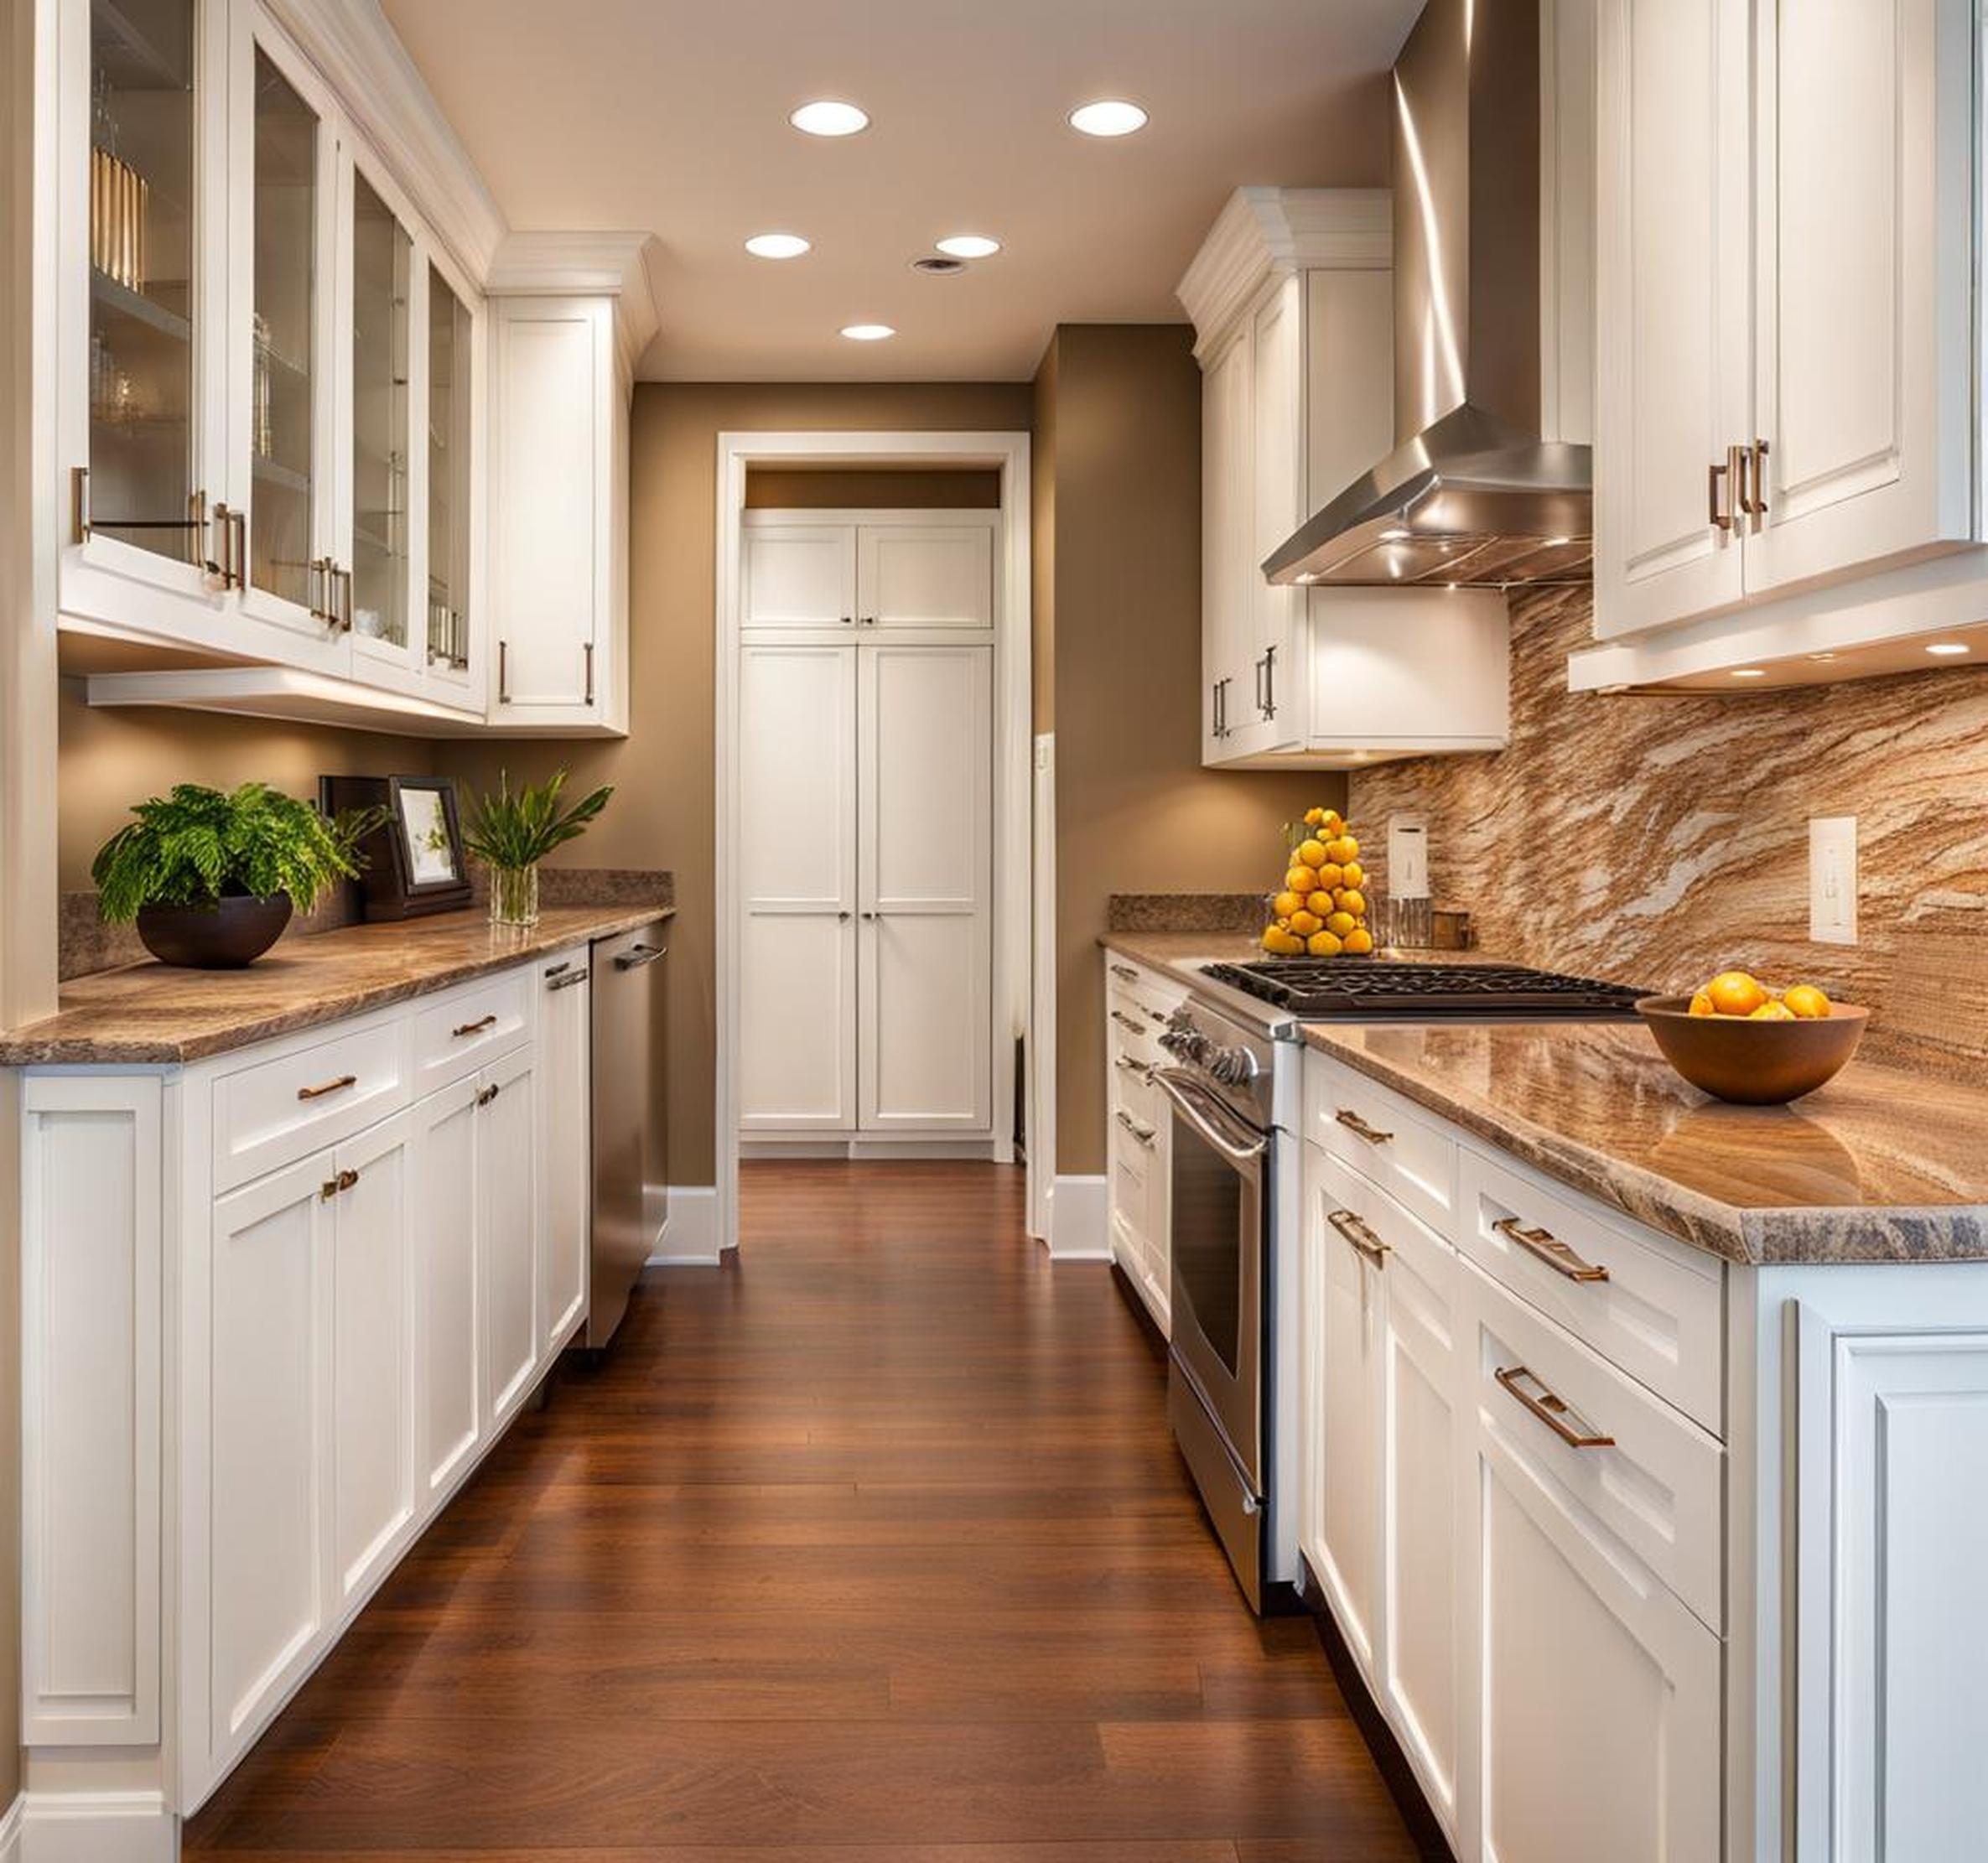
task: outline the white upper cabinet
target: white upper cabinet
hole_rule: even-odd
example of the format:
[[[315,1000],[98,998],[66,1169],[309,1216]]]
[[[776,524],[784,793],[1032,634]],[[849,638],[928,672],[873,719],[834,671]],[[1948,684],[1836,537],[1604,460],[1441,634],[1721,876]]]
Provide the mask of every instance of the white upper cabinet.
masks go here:
[[[1913,662],[1881,657],[1896,641],[1978,617],[1988,569],[1979,506],[1980,437],[1973,10],[1966,0],[1902,0],[1797,7],[1767,0],[1604,0],[1598,23],[1597,330],[1596,635],[1604,647],[1575,656],[1575,687],[1719,683],[1736,667],[1780,662],[1777,679],[1837,678]]]
[[[853,511],[761,510],[747,511],[743,536],[741,623],[746,629],[904,630],[992,631],[994,599],[994,513],[958,510],[910,511],[868,518]]]
[[[1495,592],[1435,590],[1309,590],[1269,584],[1261,564],[1314,511],[1374,465],[1394,445],[1391,210],[1386,191],[1244,188],[1230,200],[1179,289],[1196,328],[1202,369],[1203,763],[1342,766],[1390,756],[1502,748],[1508,735],[1507,606]]]
[[[856,565],[854,533],[847,525],[821,522],[752,522],[750,516],[743,542],[742,625],[750,627],[854,628],[856,623]]]

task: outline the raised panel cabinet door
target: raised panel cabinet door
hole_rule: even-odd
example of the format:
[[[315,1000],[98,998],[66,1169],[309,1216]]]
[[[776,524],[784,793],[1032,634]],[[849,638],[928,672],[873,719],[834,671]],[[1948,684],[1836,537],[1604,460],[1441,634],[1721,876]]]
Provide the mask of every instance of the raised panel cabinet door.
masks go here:
[[[1461,1851],[1499,1863],[1701,1863],[1721,1855],[1721,1648],[1719,1639],[1565,1491],[1529,1450],[1523,1415],[1513,1428],[1480,1409],[1474,1423],[1477,1622],[1474,1664],[1482,1774],[1476,1833],[1467,1834]]]
[[[530,1390],[541,1360],[536,1314],[537,1236],[542,1219],[540,1173],[537,1167],[535,1054],[528,1046],[492,1064],[479,1076],[477,1153],[479,1304],[483,1320],[485,1415],[492,1427],[500,1426]]]
[[[739,654],[739,869],[740,895],[739,1098],[741,1129],[851,1131],[856,1121],[857,652],[854,646],[745,644]]]
[[[1977,1580],[1988,1552],[1988,1335],[1980,1331],[1838,1331],[1812,1305],[1799,1306],[1798,1656],[1799,1674],[1821,1679],[1803,1689],[1797,1710],[1798,1847],[1804,1858],[1956,1858],[1973,1854],[1988,1823],[1988,1783],[1970,1734],[1988,1709],[1980,1653],[1988,1644],[1988,1606]]]
[[[413,1108],[413,1198],[419,1337],[418,1464],[428,1495],[445,1489],[482,1441],[482,1355],[477,1301],[478,1256],[480,1079],[473,1075],[429,1095]]]
[[[497,659],[494,723],[516,724],[549,712],[584,716],[595,700],[598,650],[610,599],[609,532],[611,333],[604,302],[525,298],[501,302],[496,311],[495,421],[492,459],[492,598]]]
[[[1218,763],[1236,754],[1232,732],[1248,723],[1247,660],[1243,649],[1249,558],[1248,488],[1253,352],[1247,327],[1235,334],[1207,366],[1203,385],[1202,662],[1204,761]]]
[[[991,1124],[992,648],[875,642],[862,648],[859,677],[859,1125],[866,1130],[916,1128],[983,1131]]]
[[[741,621],[744,626],[854,628],[857,619],[856,532],[847,524],[796,524],[748,525],[744,532]]]
[[[1736,605],[1744,591],[1736,489],[1726,470],[1730,450],[1752,439],[1750,385],[1748,9],[1747,0],[1602,0],[1597,23],[1596,356],[1595,425],[1595,633],[1606,639]]]
[[[211,1522],[210,1580],[210,1742],[216,1754],[230,1750],[276,1705],[306,1666],[335,1609],[335,1581],[327,1568],[332,1349],[333,1154],[327,1150],[257,1181],[213,1206],[210,1258]]]
[[[1248,683],[1239,695],[1232,693],[1240,750],[1259,755],[1290,742],[1300,715],[1296,636],[1306,592],[1293,586],[1273,586],[1264,577],[1260,565],[1311,514],[1305,507],[1304,387],[1305,281],[1295,276],[1284,280],[1251,320],[1251,404],[1247,557],[1243,579],[1244,631],[1240,661]]]
[[[1387,1292],[1383,1270],[1331,1218],[1348,1212],[1329,1177],[1330,1166],[1309,1156],[1305,1221],[1317,1272],[1312,1280],[1318,1370],[1308,1424],[1318,1433],[1311,1473],[1316,1487],[1311,1513],[1314,1537],[1306,1549],[1348,1646],[1371,1682],[1376,1675],[1379,1655],[1382,1415],[1380,1368]]]
[[[864,525],[857,532],[857,610],[859,625],[891,628],[951,628],[986,631],[993,626],[993,528],[988,524],[914,526]]]
[[[1380,1678],[1381,1702],[1446,1830],[1456,1832],[1461,1743],[1460,1637],[1458,1632],[1458,1379],[1454,1313],[1457,1263],[1447,1247],[1404,1213],[1397,1213],[1385,1232],[1390,1243],[1382,1338],[1382,1591],[1386,1617]]]
[[[332,1356],[332,1511],[334,1568],[340,1602],[363,1591],[396,1554],[417,1509],[414,1383],[416,1288],[413,1231],[412,1114],[402,1112],[338,1148],[334,1158]]]
[[[586,1313],[592,1207],[590,978],[584,949],[543,968],[538,1029],[541,1159],[546,1181],[545,1218],[541,1242],[539,1310],[546,1350],[557,1351]]]
[[[1973,123],[1974,6],[1966,0],[1764,0],[1757,7],[1757,428],[1742,438],[1765,441],[1765,510],[1746,540],[1746,584],[1750,594],[1955,547],[1977,537],[1975,275],[1979,241]]]

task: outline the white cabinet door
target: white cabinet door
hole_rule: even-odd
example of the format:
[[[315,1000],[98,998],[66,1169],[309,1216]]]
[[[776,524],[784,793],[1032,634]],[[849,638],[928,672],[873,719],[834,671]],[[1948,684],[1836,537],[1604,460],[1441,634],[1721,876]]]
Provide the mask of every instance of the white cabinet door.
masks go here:
[[[1378,1689],[1381,1702],[1440,1821],[1453,1837],[1456,1826],[1462,1691],[1459,1685],[1462,1642],[1458,1632],[1458,1459],[1461,1450],[1454,1306],[1458,1264],[1448,1248],[1404,1212],[1393,1212],[1383,1232],[1388,1243],[1380,1366],[1383,1413],[1381,1588],[1385,1617]]]
[[[1311,515],[1306,504],[1304,373],[1305,281],[1295,275],[1282,282],[1251,319],[1249,454],[1244,558],[1239,567],[1243,632],[1237,665],[1248,683],[1229,694],[1235,737],[1229,745],[1230,755],[1263,755],[1295,742],[1294,728],[1301,719],[1296,658],[1305,590],[1269,584],[1260,565]]]
[[[595,710],[599,653],[612,631],[606,625],[614,599],[612,549],[612,398],[616,392],[610,308],[605,299],[523,298],[496,302],[492,480],[492,600],[497,658],[496,725],[586,722]]]
[[[1741,536],[1730,522],[1735,491],[1723,476],[1729,449],[1750,441],[1748,175],[1750,169],[1748,0],[1602,0],[1598,24],[1596,298],[1601,345],[1596,370],[1595,489],[1595,632],[1606,638],[1737,603],[1743,594]]]
[[[539,1311],[546,1351],[556,1352],[585,1315],[588,1296],[592,1181],[590,982],[587,952],[584,947],[542,968],[542,999],[538,1021],[540,1155],[546,1179],[545,1220],[541,1240]]]
[[[1243,651],[1250,587],[1244,574],[1251,536],[1248,513],[1253,349],[1248,328],[1238,332],[1207,366],[1203,381],[1202,609],[1203,761],[1217,764],[1235,753],[1230,734],[1248,721]]]
[[[1988,1824],[1988,1782],[1973,1734],[1988,1708],[1980,1653],[1988,1644],[1988,1608],[1978,1578],[1988,1553],[1988,1504],[1980,1473],[1988,1464],[1988,1336],[1978,1331],[1835,1330],[1819,1309],[1799,1306],[1799,1481],[1795,1488],[1798,1670],[1805,1681],[1796,1709],[1797,1848],[1804,1859],[1956,1858],[1975,1854]]]
[[[957,525],[864,525],[856,532],[857,614],[859,625],[883,628],[952,628],[987,631],[993,627],[993,529],[984,523]]]
[[[1382,1418],[1379,1371],[1386,1292],[1381,1269],[1347,1231],[1347,1211],[1328,1181],[1329,1166],[1314,1148],[1306,1147],[1303,1227],[1307,1267],[1305,1324],[1311,1333],[1306,1353],[1313,1365],[1305,1420],[1308,1442],[1303,1549],[1325,1591],[1342,1632],[1370,1682],[1374,1680],[1379,1631]]]
[[[859,1124],[868,1131],[912,1128],[984,1131],[991,1123],[991,648],[878,642],[861,651],[859,739],[860,950]]]
[[[210,1677],[211,1747],[228,1751],[279,1701],[305,1667],[334,1610],[325,1515],[332,1366],[330,1354],[334,1180],[333,1155],[327,1150],[264,1178],[215,1203],[211,1224]]]
[[[738,750],[741,907],[739,1066],[740,1124],[744,1130],[851,1130],[856,1113],[856,651],[854,646],[748,644],[740,648]]]
[[[332,1555],[339,1603],[363,1590],[396,1555],[416,1511],[414,1362],[416,1294],[413,1232],[412,1114],[403,1111],[339,1147],[334,1157],[332,1352]]]
[[[480,1200],[477,1148],[481,1081],[473,1075],[425,1098],[413,1108],[414,1235],[418,1261],[418,1462],[428,1495],[446,1487],[481,1441],[482,1357],[477,1303],[478,1255],[476,1226]]]
[[[480,1075],[477,1184],[478,1296],[483,1318],[483,1347],[485,1363],[485,1413],[493,1428],[501,1426],[532,1387],[541,1359],[536,1315],[537,1239],[542,1220],[542,1180],[537,1167],[535,1051],[528,1046],[492,1064]]]
[[[1975,536],[1973,278],[1977,233],[1972,104],[1974,54],[1971,0],[1760,0],[1758,25],[1756,430],[1767,443],[1765,525],[1746,540],[1746,584],[1750,594],[1956,546]]]
[[[848,524],[749,523],[744,531],[741,619],[743,626],[854,628],[858,613],[855,534]]]
[[[1721,1648],[1718,1638],[1556,1482],[1529,1434],[1545,1428],[1520,1411],[1493,1414],[1478,1404],[1473,1422],[1477,1624],[1473,1652],[1482,1777],[1474,1831],[1466,1833],[1461,1852],[1495,1863],[1700,1863],[1721,1855]]]

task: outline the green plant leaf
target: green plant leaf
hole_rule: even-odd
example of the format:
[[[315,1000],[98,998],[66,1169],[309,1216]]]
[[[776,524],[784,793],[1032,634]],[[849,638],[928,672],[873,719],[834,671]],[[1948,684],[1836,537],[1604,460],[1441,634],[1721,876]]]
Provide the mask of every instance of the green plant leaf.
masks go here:
[[[613,786],[598,787],[562,812],[559,804],[569,773],[562,767],[543,783],[512,791],[506,771],[501,771],[498,788],[472,799],[463,837],[468,851],[491,867],[516,869],[535,865],[556,847],[580,836],[605,808],[613,792]]]

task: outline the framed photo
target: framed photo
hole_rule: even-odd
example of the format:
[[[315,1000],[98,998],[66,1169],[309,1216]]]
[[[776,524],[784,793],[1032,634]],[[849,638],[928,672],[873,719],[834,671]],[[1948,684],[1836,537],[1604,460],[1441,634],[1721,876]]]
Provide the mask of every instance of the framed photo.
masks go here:
[[[399,920],[470,907],[473,892],[461,837],[455,781],[452,777],[399,776],[387,777],[321,777],[320,803],[329,814],[357,805],[384,806],[389,819],[361,848],[367,864],[361,879],[365,919],[372,921]]]

